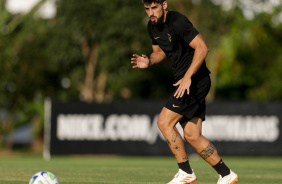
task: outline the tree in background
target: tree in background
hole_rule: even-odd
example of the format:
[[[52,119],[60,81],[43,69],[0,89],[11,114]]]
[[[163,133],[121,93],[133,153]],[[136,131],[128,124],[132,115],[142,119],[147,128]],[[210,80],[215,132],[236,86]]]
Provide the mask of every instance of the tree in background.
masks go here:
[[[1,16],[2,38],[0,42],[1,52],[0,56],[3,67],[0,83],[4,92],[1,96],[1,108],[5,110],[7,117],[12,117],[15,127],[33,120],[40,121],[39,133],[42,137],[43,123],[43,104],[45,97],[62,100],[80,99],[89,102],[109,102],[115,99],[121,99],[149,97],[154,90],[155,95],[164,94],[163,85],[155,85],[156,81],[165,84],[166,73],[161,73],[153,68],[145,73],[131,70],[130,58],[132,53],[149,50],[145,44],[149,43],[144,18],[139,12],[143,11],[142,3],[138,4],[130,0],[120,0],[109,3],[103,0],[98,1],[87,0],[80,2],[73,0],[63,0],[57,1],[57,15],[52,19],[46,20],[36,16],[36,11],[46,1],[42,0],[27,14],[12,15],[5,10],[5,1],[1,0],[1,13],[6,16]],[[140,22],[144,22],[144,27],[140,26]],[[145,82],[153,79],[153,82]]]
[[[216,30],[210,33],[215,34],[219,31],[220,35],[217,35],[215,50],[212,54],[216,63],[215,67],[216,79],[216,97],[241,100],[254,100],[258,101],[275,100],[282,100],[281,85],[278,85],[281,80],[282,53],[280,51],[282,47],[281,37],[282,19],[282,1],[248,0],[232,1],[214,0],[210,0],[220,7],[223,11],[215,12],[209,16],[222,19],[217,24]],[[202,2],[200,6],[205,5]]]
[[[0,83],[2,91],[0,94],[0,110],[1,114],[0,125],[0,134],[3,142],[7,144],[8,148],[12,147],[12,142],[9,135],[13,128],[29,122],[42,122],[43,118],[43,114],[42,101],[39,100],[44,97],[41,96],[45,86],[44,83],[49,79],[42,73],[46,59],[41,49],[39,49],[41,45],[37,38],[45,36],[46,30],[46,21],[34,18],[35,13],[45,0],[41,0],[30,12],[25,15],[13,15],[5,9],[6,0],[0,0],[0,26],[1,30],[0,39],[0,64],[1,68]]]
[[[68,39],[60,39],[61,35],[54,39],[55,45],[59,39],[59,43],[68,47],[57,50],[63,55],[71,54],[66,51],[75,47],[81,51],[79,58],[81,67],[85,67],[85,73],[80,76],[80,80],[73,79],[79,83],[74,85],[80,90],[80,99],[89,102],[95,101],[97,102],[110,101],[114,98],[118,98],[124,95],[119,95],[119,91],[122,89],[129,92],[128,85],[133,85],[141,79],[138,79],[139,72],[133,73],[130,70],[130,63],[126,62],[126,58],[130,57],[131,53],[144,50],[144,45],[146,38],[144,33],[147,29],[137,24],[143,22],[143,18],[138,12],[142,11],[141,2],[139,4],[133,1],[127,0],[120,0],[111,2],[100,0],[93,1],[87,0],[82,3],[74,0],[60,0],[58,4],[56,23],[54,30],[60,31],[64,35],[70,36]],[[78,61],[77,57],[72,57],[73,62]],[[70,40],[73,44],[67,44]]]

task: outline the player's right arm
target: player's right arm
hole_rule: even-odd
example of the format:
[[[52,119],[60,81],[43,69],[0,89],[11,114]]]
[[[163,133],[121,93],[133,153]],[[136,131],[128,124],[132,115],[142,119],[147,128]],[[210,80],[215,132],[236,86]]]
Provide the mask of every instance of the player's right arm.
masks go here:
[[[133,54],[133,58],[131,58],[131,62],[133,65],[134,63],[133,68],[143,68],[141,69],[147,68],[152,65],[158,64],[159,63],[163,61],[166,57],[166,55],[161,48],[157,45],[152,45],[153,52],[152,53],[149,58],[145,55],[140,56],[136,54]]]

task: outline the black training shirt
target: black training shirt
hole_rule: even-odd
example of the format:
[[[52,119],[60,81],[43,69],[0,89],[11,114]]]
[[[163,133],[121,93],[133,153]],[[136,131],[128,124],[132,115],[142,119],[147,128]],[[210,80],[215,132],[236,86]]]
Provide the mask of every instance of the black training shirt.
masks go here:
[[[148,25],[148,31],[152,40],[152,45],[158,45],[164,51],[172,66],[174,75],[175,82],[183,78],[186,72],[191,65],[195,49],[189,46],[189,44],[199,33],[193,26],[189,19],[183,15],[175,11],[169,11],[166,18],[166,22],[155,26],[149,20]],[[192,80],[199,79],[207,75],[211,72],[207,69],[205,60],[202,65],[196,73],[192,78]]]

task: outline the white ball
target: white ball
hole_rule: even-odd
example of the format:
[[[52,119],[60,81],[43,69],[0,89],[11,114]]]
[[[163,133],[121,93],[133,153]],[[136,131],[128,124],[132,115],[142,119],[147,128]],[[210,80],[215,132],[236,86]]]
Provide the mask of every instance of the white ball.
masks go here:
[[[59,184],[57,177],[53,174],[47,171],[41,171],[37,173],[30,179],[29,184]]]

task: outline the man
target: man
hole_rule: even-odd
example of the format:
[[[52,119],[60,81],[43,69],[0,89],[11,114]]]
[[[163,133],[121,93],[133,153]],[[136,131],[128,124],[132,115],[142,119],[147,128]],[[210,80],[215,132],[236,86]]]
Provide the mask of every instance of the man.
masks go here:
[[[209,140],[206,139],[201,133],[202,123],[205,119],[205,98],[209,91],[211,83],[209,75],[210,73],[205,64],[205,59],[208,53],[208,49],[202,37],[199,33],[193,26],[187,17],[177,12],[167,10],[167,2],[163,0],[143,0],[144,7],[150,19],[148,23],[148,31],[152,40],[152,47],[153,51],[150,56],[133,54],[131,61],[133,68],[139,68],[144,69],[161,62],[167,57],[172,65],[175,81],[175,90],[166,103],[159,116],[158,125],[178,163],[179,171],[168,184],[190,184],[196,182],[196,176],[194,172],[191,168],[185,150],[184,143],[175,125],[179,122],[183,129],[185,139],[196,150],[198,154],[218,172],[219,176],[218,184],[233,184],[238,181],[238,176],[227,167],[219,156],[216,149]]]

